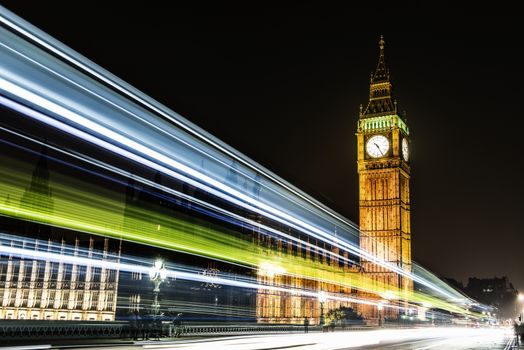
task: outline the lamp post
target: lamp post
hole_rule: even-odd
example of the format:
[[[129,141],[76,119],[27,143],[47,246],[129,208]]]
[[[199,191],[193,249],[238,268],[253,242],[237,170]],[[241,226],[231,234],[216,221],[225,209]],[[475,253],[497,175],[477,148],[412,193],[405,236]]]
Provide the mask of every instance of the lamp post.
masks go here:
[[[320,318],[319,322],[320,326],[323,326],[324,324],[324,312],[323,307],[324,303],[326,300],[327,299],[325,293],[322,291],[321,290],[318,294],[318,299],[320,303]]]
[[[149,272],[149,276],[151,280],[154,284],[153,295],[154,293],[154,299],[151,307],[152,311],[155,316],[159,314],[160,305],[158,299],[158,295],[160,291],[160,285],[166,278],[167,272],[165,268],[164,263],[161,259],[157,259],[151,268]]]
[[[382,303],[378,303],[377,307],[378,311],[378,326],[381,327],[382,327],[382,315],[383,305]]]
[[[523,293],[519,293],[517,297],[518,302],[521,304],[524,302],[524,295]],[[519,321],[522,322],[523,320],[523,315],[524,311],[521,307],[521,305],[519,305],[520,310],[519,315]]]

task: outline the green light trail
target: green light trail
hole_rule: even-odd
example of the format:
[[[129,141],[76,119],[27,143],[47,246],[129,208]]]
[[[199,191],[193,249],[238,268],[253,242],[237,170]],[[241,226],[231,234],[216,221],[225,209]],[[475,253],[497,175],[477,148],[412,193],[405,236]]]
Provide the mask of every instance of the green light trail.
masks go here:
[[[250,267],[256,269],[268,264],[279,268],[280,273],[315,280],[315,286],[330,284],[342,286],[346,289],[354,288],[371,291],[380,295],[387,294],[395,299],[400,298],[453,312],[471,314],[470,312],[459,306],[419,292],[413,292],[406,296],[403,291],[372,285],[371,281],[360,273],[338,267],[338,261],[331,265],[293,255],[285,251],[275,251],[259,247],[238,232],[217,227],[203,221],[189,218],[185,219],[126,203],[122,193],[54,172],[48,183],[51,193],[51,208],[34,204],[48,202],[50,196],[28,191],[28,186],[31,182],[31,169],[25,163],[6,157],[0,157],[0,215],[26,220],[87,233],[125,240],[225,261]]]

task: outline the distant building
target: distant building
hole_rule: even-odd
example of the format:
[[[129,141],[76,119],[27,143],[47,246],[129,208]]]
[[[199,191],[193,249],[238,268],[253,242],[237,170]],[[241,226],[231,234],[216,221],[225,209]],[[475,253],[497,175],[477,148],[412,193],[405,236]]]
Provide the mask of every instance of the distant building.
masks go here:
[[[497,308],[498,312],[497,316],[501,318],[514,318],[518,314],[517,307],[517,298],[518,292],[508,280],[506,276],[499,278],[499,277],[479,279],[481,278],[469,278],[465,291],[468,295],[480,303],[490,305]]]
[[[445,277],[441,278],[448,284],[453,287],[457,290],[461,292],[465,293],[465,289],[464,285],[462,281],[457,281],[456,279]]]
[[[109,269],[63,262],[38,260],[29,258],[2,254],[0,258],[0,319],[88,320],[111,321],[115,319],[118,278],[118,271]],[[98,237],[74,233],[64,229],[32,221],[1,216],[0,221],[0,246],[6,246],[61,254],[65,254],[68,249],[72,249],[74,256],[92,258],[107,261],[118,261],[120,257],[120,242]],[[19,205],[13,204],[9,196],[6,200],[6,205],[16,206],[20,211],[37,212],[44,216],[51,216],[54,211],[53,192],[51,188],[46,150],[44,149],[32,174],[31,180],[20,198]]]

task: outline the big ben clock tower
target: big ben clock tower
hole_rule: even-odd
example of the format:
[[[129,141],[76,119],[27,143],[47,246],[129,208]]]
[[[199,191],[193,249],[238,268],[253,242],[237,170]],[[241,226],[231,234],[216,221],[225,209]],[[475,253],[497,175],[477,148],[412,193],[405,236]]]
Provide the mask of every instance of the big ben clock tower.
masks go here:
[[[382,36],[379,42],[380,53],[376,71],[371,75],[369,102],[365,108],[361,108],[358,122],[357,141],[359,188],[360,244],[362,250],[407,272],[412,271],[410,216],[410,148],[409,131],[405,118],[398,113],[396,102],[393,98],[389,72],[385,65],[384,48],[385,43]],[[386,291],[398,291],[397,297],[403,298],[412,288],[412,282],[402,276],[363,258],[362,263],[362,271],[371,281],[373,294],[379,295]]]

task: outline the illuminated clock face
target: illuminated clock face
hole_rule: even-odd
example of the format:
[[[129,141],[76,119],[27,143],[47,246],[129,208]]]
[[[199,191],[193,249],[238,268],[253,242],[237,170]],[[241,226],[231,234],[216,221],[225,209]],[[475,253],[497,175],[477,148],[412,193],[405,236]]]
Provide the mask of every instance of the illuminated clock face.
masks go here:
[[[375,135],[368,140],[366,144],[366,150],[369,156],[376,158],[382,157],[386,155],[389,149],[389,142],[386,136],[380,135]]]
[[[403,138],[402,141],[402,154],[405,161],[407,162],[409,158],[409,149],[408,142],[406,138]]]

